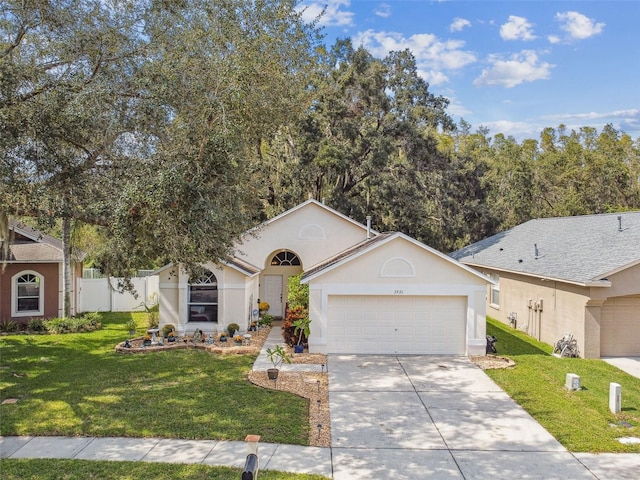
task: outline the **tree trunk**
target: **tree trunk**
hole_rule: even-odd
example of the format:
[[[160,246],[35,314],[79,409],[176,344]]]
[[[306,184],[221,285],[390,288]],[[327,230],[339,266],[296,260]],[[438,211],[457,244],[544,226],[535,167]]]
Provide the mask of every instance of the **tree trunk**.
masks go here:
[[[69,217],[64,217],[62,221],[63,262],[63,306],[62,317],[66,318],[71,316],[72,298],[71,296],[73,292],[71,274],[71,250],[70,246],[71,232],[71,221]]]

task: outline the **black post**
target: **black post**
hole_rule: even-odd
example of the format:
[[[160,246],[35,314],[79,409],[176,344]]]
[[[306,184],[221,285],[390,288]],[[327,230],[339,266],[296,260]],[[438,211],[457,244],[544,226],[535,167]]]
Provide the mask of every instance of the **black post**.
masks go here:
[[[243,473],[241,479],[244,480],[256,480],[258,471],[258,464],[259,464],[257,455],[252,453],[247,455]]]

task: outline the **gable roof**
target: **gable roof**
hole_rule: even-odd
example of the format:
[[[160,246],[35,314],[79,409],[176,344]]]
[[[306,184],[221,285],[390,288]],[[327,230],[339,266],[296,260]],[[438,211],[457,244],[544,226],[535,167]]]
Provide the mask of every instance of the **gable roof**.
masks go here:
[[[607,276],[640,263],[640,211],[632,212],[540,219],[532,220],[468,246],[450,255],[468,265],[512,272],[589,286],[609,286]]]
[[[276,216],[248,230],[244,235],[251,234],[283,218],[292,214],[297,211],[302,209],[309,205],[315,205],[322,208],[331,213],[366,231],[367,227],[353,219],[314,199],[310,199],[292,208],[287,210]],[[371,235],[377,235],[378,232],[371,230]]]
[[[57,263],[63,261],[63,242],[55,237],[45,234],[34,228],[11,220],[8,228],[14,232],[14,236],[10,239],[9,252],[8,256],[5,260],[2,250],[0,250],[0,261],[5,261],[9,263],[44,263],[53,262]],[[81,261],[85,256],[84,252],[78,251],[72,257],[74,261]]]
[[[313,267],[304,273],[301,279],[301,283],[306,283],[315,278],[377,248],[398,238],[401,238],[452,264],[456,267],[462,269],[488,283],[493,283],[495,282],[483,274],[420,242],[400,232],[384,232],[357,244]]]

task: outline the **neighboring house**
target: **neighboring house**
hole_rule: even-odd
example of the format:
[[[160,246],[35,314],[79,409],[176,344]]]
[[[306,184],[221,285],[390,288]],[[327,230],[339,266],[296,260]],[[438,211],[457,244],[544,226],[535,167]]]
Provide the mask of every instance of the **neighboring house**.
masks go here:
[[[24,323],[33,318],[50,318],[62,316],[63,303],[63,246],[60,240],[40,232],[28,226],[12,221],[9,226],[10,239],[1,239],[0,243],[9,242],[8,256],[4,257],[4,249],[0,247],[0,264],[4,264],[4,268],[0,265],[0,319]],[[72,285],[76,285],[74,281],[82,276],[82,263],[83,255],[72,259]],[[76,309],[76,298],[75,291],[71,291],[72,315]]]
[[[509,230],[480,241],[452,254],[454,258],[491,276],[497,283],[490,287],[487,304],[487,314],[513,326],[546,343],[553,344],[566,333],[572,333],[577,340],[582,357],[588,357],[640,355],[640,212],[621,213],[532,220]]]
[[[270,315],[283,316],[286,302],[288,277],[304,273],[302,281],[310,286],[310,305],[311,331],[309,346],[311,352],[334,353],[433,354],[477,355],[485,352],[485,300],[487,284],[491,282],[487,277],[439,252],[400,233],[378,234],[367,227],[314,200],[309,200],[246,233],[234,258],[220,264],[209,263],[205,274],[194,281],[178,266],[168,265],[157,272],[160,276],[160,326],[172,322],[181,333],[201,329],[206,333],[221,331],[231,322],[238,323],[244,331],[257,314],[257,305],[260,300],[270,303]]]

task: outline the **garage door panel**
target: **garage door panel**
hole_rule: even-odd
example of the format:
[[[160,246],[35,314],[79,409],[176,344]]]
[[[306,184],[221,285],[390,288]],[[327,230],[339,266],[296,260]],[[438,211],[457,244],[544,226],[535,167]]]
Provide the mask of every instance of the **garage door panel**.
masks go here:
[[[392,296],[342,296],[329,296],[327,340],[329,353],[438,354],[464,354],[466,349],[466,297]]]
[[[630,296],[628,297],[617,297],[609,299],[604,303],[601,313],[601,356],[635,356],[640,355],[640,296]]]

